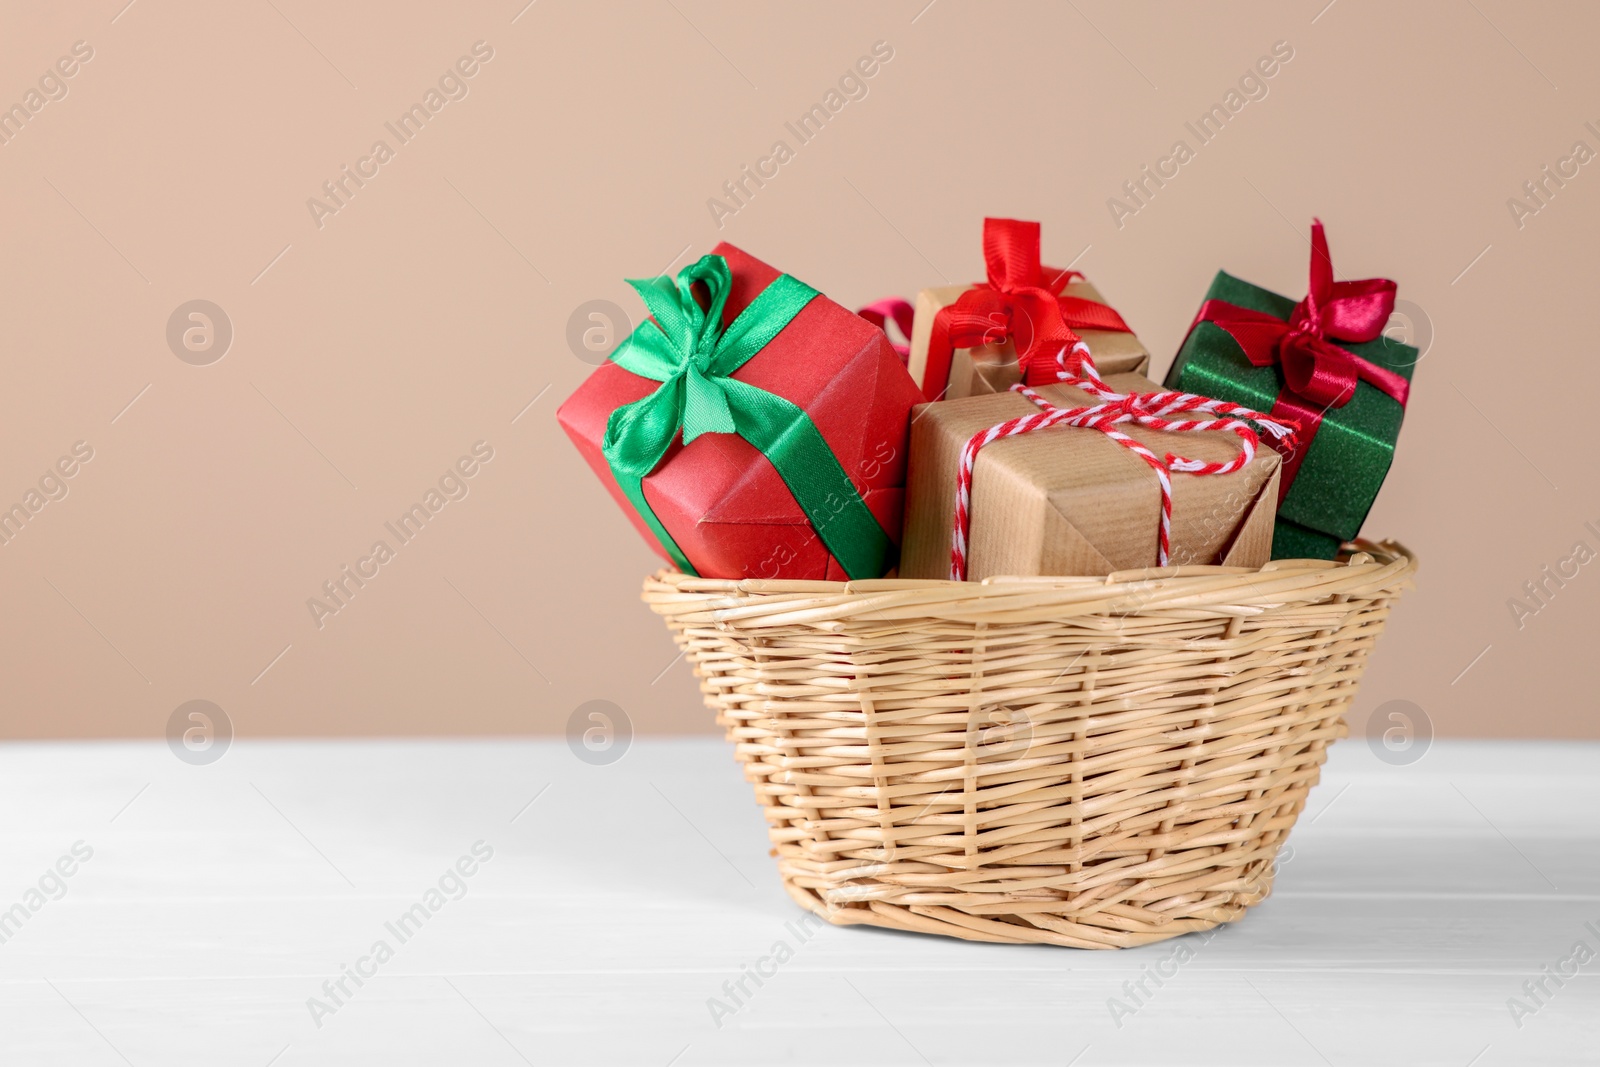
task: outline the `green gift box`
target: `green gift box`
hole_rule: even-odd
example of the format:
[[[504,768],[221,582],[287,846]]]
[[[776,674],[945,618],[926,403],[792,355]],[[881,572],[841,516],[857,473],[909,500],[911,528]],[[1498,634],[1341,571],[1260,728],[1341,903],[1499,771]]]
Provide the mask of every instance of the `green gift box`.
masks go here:
[[[1236,403],[1252,409],[1298,420],[1302,426],[1295,448],[1286,455],[1272,558],[1333,558],[1358,533],[1390,468],[1418,350],[1382,335],[1394,303],[1395,284],[1386,280],[1335,281],[1320,222],[1313,223],[1311,289],[1305,301],[1295,301],[1219,271],[1166,379],[1167,387]]]

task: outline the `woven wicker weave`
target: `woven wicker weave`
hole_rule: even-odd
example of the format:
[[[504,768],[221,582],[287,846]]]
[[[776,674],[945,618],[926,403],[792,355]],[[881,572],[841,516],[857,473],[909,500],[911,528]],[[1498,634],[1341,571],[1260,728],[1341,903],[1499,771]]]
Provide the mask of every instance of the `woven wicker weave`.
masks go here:
[[[1258,571],[1203,566],[1127,572],[1104,578],[993,579],[985,583],[885,580],[847,583],[705,580],[665,571],[646,582],[644,596],[685,650],[763,805],[784,885],[796,902],[836,924],[867,924],[982,940],[1102,948],[1143,944],[1232,921],[1270,892],[1277,854],[1320,774],[1327,744],[1347,733],[1343,718],[1395,597],[1410,584],[1416,560],[1399,545],[1362,543],[1346,561],[1277,561]]]

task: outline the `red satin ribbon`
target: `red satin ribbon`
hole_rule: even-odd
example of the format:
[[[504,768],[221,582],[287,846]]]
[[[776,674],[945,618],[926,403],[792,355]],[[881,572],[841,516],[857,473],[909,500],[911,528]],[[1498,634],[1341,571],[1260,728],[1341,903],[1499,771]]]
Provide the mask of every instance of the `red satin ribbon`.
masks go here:
[[[1381,278],[1335,282],[1323,224],[1313,219],[1309,293],[1292,311],[1288,320],[1218,300],[1205,301],[1193,325],[1209,320],[1229,332],[1254,367],[1279,365],[1285,382],[1270,414],[1300,423],[1300,445],[1285,454],[1280,480],[1280,502],[1287,493],[1328,409],[1346,405],[1355,394],[1357,383],[1364,380],[1404,406],[1410,393],[1407,379],[1357,355],[1333,342],[1357,343],[1371,341],[1380,336],[1393,310],[1397,283]]]
[[[1014,341],[1019,361],[1028,384],[1055,381],[1055,354],[1081,340],[1075,330],[1084,329],[1131,332],[1121,316],[1109,306],[1085,299],[1060,295],[1069,282],[1083,278],[1081,273],[1042,266],[1040,259],[1040,225],[1036,222],[990,218],[984,221],[983,243],[988,277],[935,315],[922,385],[925,396],[938,400],[947,387],[954,349]]]
[[[889,321],[895,323],[906,342],[910,340],[913,328],[914,310],[911,304],[902,298],[890,296],[858,309],[857,314],[875,325],[887,335]],[[891,347],[899,356],[903,364],[909,360],[909,343],[896,342],[891,339]]]

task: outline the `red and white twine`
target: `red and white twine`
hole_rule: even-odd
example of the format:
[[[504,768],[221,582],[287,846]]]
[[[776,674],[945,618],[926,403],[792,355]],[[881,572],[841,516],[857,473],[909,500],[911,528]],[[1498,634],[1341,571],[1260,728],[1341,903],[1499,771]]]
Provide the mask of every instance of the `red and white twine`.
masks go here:
[[[1256,427],[1291,445],[1297,426],[1228,402],[1176,391],[1124,394],[1112,390],[1099,375],[1087,346],[1080,341],[1057,355],[1058,380],[1100,399],[1100,404],[1073,408],[1059,407],[1022,383],[1012,387],[1041,409],[1038,413],[1012,419],[975,434],[964,446],[959,460],[951,556],[951,580],[966,580],[972,477],[977,452],[997,440],[1059,425],[1098,430],[1148,463],[1156,474],[1161,490],[1161,511],[1158,538],[1158,566],[1169,565],[1172,498],[1170,471],[1200,475],[1223,474],[1240,470],[1252,460],[1259,440]],[[1126,422],[1172,433],[1214,431],[1233,432],[1243,444],[1239,454],[1225,463],[1204,462],[1169,453],[1162,459],[1138,441],[1114,428]],[[1221,417],[1205,419],[1171,419],[1189,411]]]

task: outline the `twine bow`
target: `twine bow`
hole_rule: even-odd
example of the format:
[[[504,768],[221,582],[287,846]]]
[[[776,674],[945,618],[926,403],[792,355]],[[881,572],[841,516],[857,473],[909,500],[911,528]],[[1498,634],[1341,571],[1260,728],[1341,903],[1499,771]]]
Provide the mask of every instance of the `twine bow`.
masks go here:
[[[1279,447],[1291,447],[1297,427],[1291,420],[1277,420],[1232,403],[1175,391],[1123,394],[1111,389],[1099,375],[1087,346],[1080,341],[1073,345],[1070,358],[1064,349],[1056,356],[1057,380],[1077,388],[1101,400],[1098,404],[1069,408],[1057,406],[1023,382],[1011,387],[1042,409],[1037,413],[1012,419],[975,434],[963,448],[959,459],[953,529],[950,578],[959,582],[966,579],[973,469],[978,452],[993,441],[1055,426],[1070,426],[1097,430],[1143,459],[1154,470],[1161,489],[1161,510],[1158,534],[1158,567],[1169,563],[1172,498],[1170,471],[1199,475],[1226,474],[1244,468],[1254,457],[1259,440],[1256,425],[1282,443]],[[1169,432],[1230,432],[1241,438],[1240,454],[1225,462],[1203,462],[1168,452],[1163,458],[1115,427],[1129,423]],[[1170,416],[1188,412],[1203,412],[1220,418],[1172,420]]]
[[[1074,330],[1085,329],[1131,332],[1121,316],[1108,306],[1086,299],[1061,295],[1067,283],[1083,278],[1081,272],[1044,267],[1040,260],[1040,225],[1036,222],[991,218],[985,220],[983,240],[988,279],[963,293],[956,302],[939,310],[933,322],[922,386],[928,399],[938,399],[946,391],[954,349],[1013,341],[1026,381],[1048,381],[1054,354],[1082,340]]]
[[[772,463],[828,550],[852,579],[879,577],[887,567],[893,546],[807,412],[787,399],[731,377],[785,328],[818,293],[790,275],[780,275],[725,327],[723,316],[733,277],[726,258],[712,254],[682,269],[675,279],[630,280],[651,314],[610,357],[625,369],[661,384],[654,392],[611,413],[601,448],[620,487],[678,568],[689,575],[698,573],[654,513],[643,492],[643,481],[663,460],[681,432],[685,447],[704,433],[730,433],[745,439]],[[697,285],[707,294],[704,307],[695,297]]]

